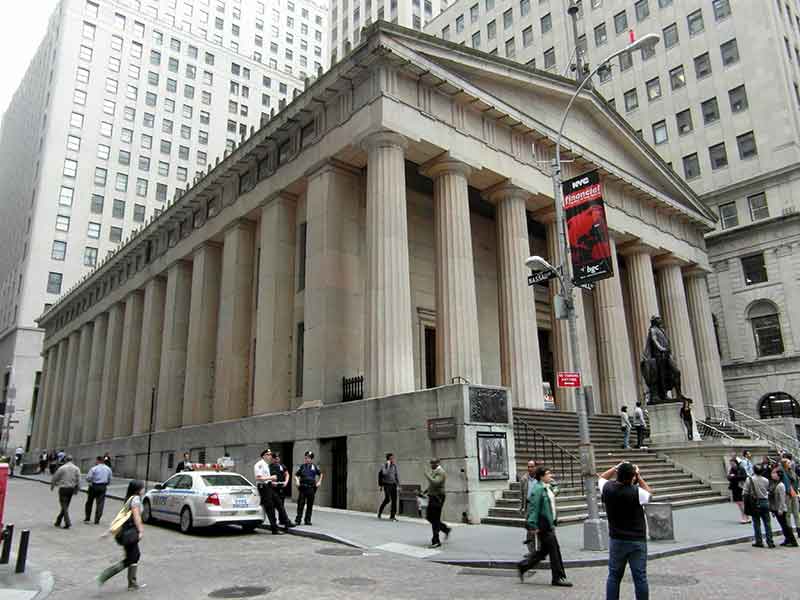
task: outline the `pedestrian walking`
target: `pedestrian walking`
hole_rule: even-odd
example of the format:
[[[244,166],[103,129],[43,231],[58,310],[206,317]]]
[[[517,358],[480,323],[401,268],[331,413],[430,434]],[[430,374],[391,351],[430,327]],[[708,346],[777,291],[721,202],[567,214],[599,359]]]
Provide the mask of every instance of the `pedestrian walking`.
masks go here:
[[[609,531],[609,552],[608,575],[606,585],[606,600],[619,600],[620,584],[627,564],[629,565],[634,583],[635,596],[636,600],[647,600],[649,596],[649,586],[647,578],[647,545],[645,515],[642,507],[650,501],[652,491],[636,466],[628,462],[623,462],[599,475],[598,485],[607,516]],[[616,477],[615,482],[610,479]]]
[[[793,518],[796,531],[798,536],[800,536],[800,478],[797,473],[796,466],[793,462],[792,454],[784,453],[781,460],[781,473],[783,482],[786,488],[787,498],[787,522],[790,526]]]
[[[51,450],[48,456],[48,468],[52,476],[59,467],[57,454],[55,450]]]
[[[386,461],[382,466],[378,475],[378,482],[379,488],[382,488],[384,493],[384,499],[379,508],[377,514],[378,519],[382,519],[382,512],[387,505],[390,505],[390,521],[396,521],[397,503],[397,495],[399,484],[399,472],[396,463],[396,456],[392,453],[386,453]]]
[[[637,401],[634,411],[634,422],[633,424],[636,430],[637,436],[637,442],[636,447],[637,449],[646,448],[644,445],[646,421],[645,414],[641,401]]]
[[[177,465],[176,469],[176,473],[180,473],[186,471],[192,471],[193,467],[190,458],[190,452],[183,452],[183,458]]]
[[[556,497],[551,485],[553,478],[551,470],[543,466],[538,466],[535,471],[533,481],[529,483],[529,497],[526,518],[526,528],[538,538],[538,551],[530,552],[517,566],[520,579],[522,583],[526,572],[535,568],[542,559],[549,557],[551,573],[551,585],[562,587],[572,587],[572,583],[567,580],[559,545],[556,534],[557,518]]]
[[[731,493],[731,499],[736,504],[740,511],[740,524],[746,524],[751,522],[744,512],[744,505],[742,495],[742,488],[747,477],[742,467],[736,459],[736,457],[729,460],[729,469],[727,477],[729,482],[729,489]]]
[[[780,468],[775,468],[771,473],[771,477],[769,493],[769,503],[770,511],[776,518],[781,528],[784,538],[780,546],[798,547],[798,543],[791,528],[788,523],[787,506],[787,495]]]
[[[56,455],[57,462],[59,466],[63,465],[66,461],[66,454],[64,450],[62,449],[57,452]]]
[[[683,423],[687,433],[687,439],[692,442],[693,439],[693,422],[694,424],[691,405],[691,401],[685,398],[679,411],[679,415]]]
[[[750,507],[755,539],[753,547],[764,547],[761,528],[763,523],[767,545],[770,549],[774,547],[769,506],[769,480],[763,476],[761,465],[756,465],[752,476],[748,477],[743,488],[743,495],[746,507]]]
[[[20,467],[22,464],[24,454],[24,450],[21,446],[17,446],[15,450],[15,460],[16,466]]]
[[[445,538],[448,538],[451,532],[451,528],[445,523],[441,519],[442,512],[446,497],[445,489],[446,485],[446,472],[441,466],[439,459],[433,458],[430,462],[431,471],[424,473],[428,483],[427,489],[423,492],[428,496],[428,503],[426,511],[426,519],[430,522],[432,529],[432,535],[431,548],[436,548],[441,547],[440,533],[444,534]]]
[[[323,479],[322,471],[313,463],[314,455],[310,450],[304,453],[304,462],[297,470],[295,474],[295,483],[298,489],[297,513],[295,521],[295,525],[300,525],[305,507],[305,515],[304,524],[308,526],[312,525],[311,519],[316,491],[321,484]]]
[[[628,413],[627,406],[622,406],[620,410],[620,423],[621,429],[623,436],[623,442],[622,449],[630,449],[630,435],[632,427],[629,414]]]
[[[106,466],[113,470],[112,464],[112,460],[110,454],[106,452],[103,457],[103,461]]]
[[[80,471],[78,467],[73,464],[71,456],[65,455],[64,460],[64,464],[57,469],[52,477],[50,486],[51,490],[58,487],[58,492],[60,511],[54,524],[55,527],[60,527],[63,519],[64,525],[64,529],[68,529],[72,526],[69,514],[69,505],[74,494],[78,493],[80,481]]]
[[[272,463],[270,467],[270,472],[276,476],[273,486],[275,508],[278,514],[279,523],[287,530],[295,525],[290,521],[285,509],[285,498],[289,489],[290,476],[287,468],[281,462],[279,453],[274,452],[272,458]]]
[[[138,566],[141,556],[139,544],[143,536],[144,527],[141,516],[141,497],[144,492],[144,481],[134,480],[128,484],[125,503],[120,511],[113,521],[109,530],[105,535],[111,534],[119,545],[123,546],[125,555],[123,559],[101,572],[97,578],[98,584],[102,585],[112,577],[127,568],[128,590],[132,591],[143,588],[145,584],[138,583]]]
[[[39,472],[40,474],[44,473],[47,467],[48,457],[48,453],[44,450],[39,456]]]
[[[112,477],[112,470],[106,465],[102,456],[97,456],[95,465],[88,472],[86,478],[88,484],[87,497],[85,505],[85,516],[84,523],[91,523],[92,504],[95,503],[95,524],[99,524],[103,511],[107,488],[111,481]]]

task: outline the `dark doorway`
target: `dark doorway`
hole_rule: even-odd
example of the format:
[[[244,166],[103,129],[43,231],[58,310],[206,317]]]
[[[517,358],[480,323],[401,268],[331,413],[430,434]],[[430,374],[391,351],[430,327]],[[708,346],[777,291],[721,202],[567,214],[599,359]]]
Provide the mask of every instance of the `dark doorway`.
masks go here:
[[[294,441],[289,441],[287,442],[277,442],[269,444],[270,449],[274,452],[279,452],[281,462],[288,470],[290,475],[289,479],[289,483],[285,491],[285,497],[290,498],[292,494],[293,477],[294,473],[293,461]]]
[[[540,360],[542,371],[542,381],[550,383],[551,389],[555,390],[554,358],[551,346],[551,332],[543,329],[538,329],[538,338],[540,353]]]
[[[348,462],[347,453],[347,437],[340,437],[327,440],[331,445],[331,469],[330,480],[326,476],[326,480],[331,482],[331,507],[339,509],[347,509],[347,466]]]
[[[425,388],[431,388],[436,387],[436,330],[432,327],[424,327],[425,361]]]

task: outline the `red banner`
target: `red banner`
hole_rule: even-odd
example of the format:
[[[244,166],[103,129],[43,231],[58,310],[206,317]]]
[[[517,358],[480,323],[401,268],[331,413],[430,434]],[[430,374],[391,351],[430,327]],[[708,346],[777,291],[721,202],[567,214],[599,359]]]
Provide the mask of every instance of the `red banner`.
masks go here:
[[[599,176],[597,170],[566,181],[562,184],[567,231],[573,270],[573,282],[578,286],[613,276],[613,264],[610,252],[609,237]]]

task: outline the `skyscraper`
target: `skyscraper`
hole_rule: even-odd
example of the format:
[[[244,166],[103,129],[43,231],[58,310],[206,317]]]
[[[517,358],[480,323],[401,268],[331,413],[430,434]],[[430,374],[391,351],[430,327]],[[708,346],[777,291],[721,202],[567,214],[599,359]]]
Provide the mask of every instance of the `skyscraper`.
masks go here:
[[[179,188],[185,188],[255,127],[303,88],[305,79],[327,65],[326,6],[303,0],[267,3],[257,0],[62,0],[52,15],[47,32],[3,118],[0,147],[3,156],[0,179],[0,358],[4,363],[1,411],[4,417],[1,446],[25,445],[30,417],[35,410],[41,366],[41,333],[34,320],[132,233],[165,208]]]

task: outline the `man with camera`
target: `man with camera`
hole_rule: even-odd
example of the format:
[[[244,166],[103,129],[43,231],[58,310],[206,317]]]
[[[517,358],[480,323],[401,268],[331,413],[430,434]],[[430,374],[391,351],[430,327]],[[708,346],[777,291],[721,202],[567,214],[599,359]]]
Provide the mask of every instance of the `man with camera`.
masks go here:
[[[653,491],[640,474],[638,467],[628,462],[623,462],[599,475],[598,485],[606,511],[609,528],[609,563],[606,587],[606,600],[619,600],[620,585],[626,566],[630,565],[634,586],[636,600],[647,600],[649,596],[649,589],[646,570],[647,556],[646,526],[643,505],[649,503]],[[616,475],[616,480],[612,482],[611,477]]]

